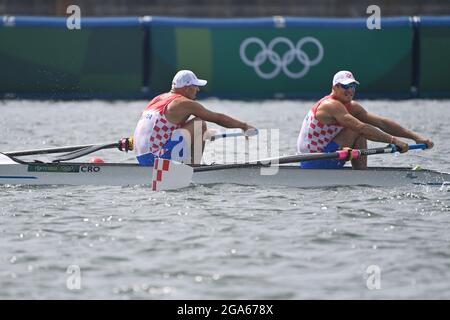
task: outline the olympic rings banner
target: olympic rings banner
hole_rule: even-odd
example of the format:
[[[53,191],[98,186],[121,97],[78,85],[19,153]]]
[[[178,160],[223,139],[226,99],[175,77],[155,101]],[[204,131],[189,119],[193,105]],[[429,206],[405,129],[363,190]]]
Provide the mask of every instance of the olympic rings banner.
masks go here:
[[[350,69],[361,83],[357,94],[367,97],[409,97],[411,92],[412,74],[412,41],[413,29],[410,21],[407,17],[383,20],[381,30],[368,30],[365,19],[316,19],[286,18],[282,26],[276,25],[272,19],[249,19],[244,22],[240,19],[198,21],[192,19],[161,21],[155,18],[151,30],[151,49],[153,54],[151,68],[151,82],[157,91],[164,91],[177,69],[190,69],[195,71],[199,76],[208,80],[208,85],[201,89],[208,95],[230,98],[316,98],[325,95],[330,91],[332,77],[336,71]]]
[[[308,72],[311,67],[316,65],[321,62],[324,54],[323,46],[316,38],[310,37],[305,37],[299,40],[295,46],[289,38],[277,37],[271,40],[267,46],[260,38],[254,37],[249,37],[242,42],[240,46],[240,56],[242,61],[247,65],[253,68],[260,78],[265,79],[272,79],[279,75],[282,71],[288,78],[297,79],[304,77]],[[302,50],[303,46],[308,43],[311,43],[315,45],[318,51],[314,59],[311,59],[306,52]],[[247,57],[247,49],[254,44],[260,47],[260,49],[256,55],[252,58]],[[289,67],[296,59],[301,65],[300,70],[297,72],[290,71]],[[287,46],[287,50],[283,52],[281,56],[275,49],[277,45],[283,45],[283,44]],[[273,66],[272,70],[268,72],[262,71],[262,66],[269,61]]]

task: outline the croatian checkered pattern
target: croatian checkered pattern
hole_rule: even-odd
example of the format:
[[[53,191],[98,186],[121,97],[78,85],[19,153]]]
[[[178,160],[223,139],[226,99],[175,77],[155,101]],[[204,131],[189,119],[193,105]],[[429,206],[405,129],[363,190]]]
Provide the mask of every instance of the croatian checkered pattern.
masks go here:
[[[174,124],[168,121],[165,115],[166,108],[172,101],[182,96],[181,95],[172,93],[164,93],[151,100],[143,112],[134,132],[134,148],[137,156],[138,156],[150,153],[157,157],[162,155],[167,152],[167,148],[162,148],[171,137],[172,133],[183,124]]]
[[[156,117],[152,132],[149,139],[150,141],[150,152],[157,156],[163,155],[167,150],[163,148],[165,144],[170,138],[172,134],[179,126],[171,123],[165,118],[165,116],[156,112],[152,117]]]
[[[343,127],[337,124],[327,125],[320,122],[316,117],[316,113],[318,108],[322,102],[328,99],[334,99],[331,94],[324,97],[316,103],[308,113],[304,119],[297,143],[297,150],[301,153],[308,153],[323,152],[324,148],[339,134]],[[348,111],[350,107],[350,104],[346,104],[345,106]]]
[[[162,181],[164,173],[168,171],[170,166],[170,161],[166,159],[156,158],[154,164],[154,173],[152,181],[152,190],[155,191],[157,190],[158,183]]]
[[[343,128],[342,126],[336,125],[326,125],[320,122],[314,115],[312,109],[307,115],[305,121],[306,138],[304,142],[307,150],[311,153],[318,152],[323,152],[324,148],[328,145]]]

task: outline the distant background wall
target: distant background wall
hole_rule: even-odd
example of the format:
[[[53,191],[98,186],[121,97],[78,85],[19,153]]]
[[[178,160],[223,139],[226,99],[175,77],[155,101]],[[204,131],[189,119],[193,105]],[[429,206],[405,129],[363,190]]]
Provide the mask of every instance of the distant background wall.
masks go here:
[[[449,78],[450,72],[450,17],[422,17],[419,30],[419,57],[418,84],[420,97],[450,97],[450,82]]]
[[[80,6],[84,15],[89,16],[135,16],[152,15],[194,17],[255,17],[279,15],[288,16],[344,17],[356,17],[365,16],[367,6],[374,4],[380,6],[383,16],[445,15],[450,14],[450,1],[445,0],[317,0],[188,0],[60,0],[0,0],[0,15],[38,15],[61,16],[65,15],[67,7],[72,4],[76,4]]]
[[[95,22],[89,23],[81,30],[71,31],[66,28],[65,19],[57,18],[50,19],[22,18],[18,17],[15,21],[15,26],[0,26],[0,92],[7,97],[56,98],[71,98],[96,97],[101,98],[136,97],[141,90],[143,73],[143,59],[142,40],[144,36],[144,29],[139,24],[138,18],[116,19],[107,19],[99,23]]]
[[[202,94],[208,96],[243,99],[286,98],[316,98],[330,92],[332,74],[341,69],[351,70],[361,83],[357,98],[450,97],[450,82],[445,79],[450,72],[450,17],[400,17],[382,18],[381,30],[368,30],[365,18],[312,18],[278,17],[234,19],[210,19],[159,17],[82,18],[82,30],[67,30],[65,18],[48,17],[0,16],[0,98],[99,98],[122,99],[147,98],[170,89],[172,77],[178,69],[190,69],[209,81]]]

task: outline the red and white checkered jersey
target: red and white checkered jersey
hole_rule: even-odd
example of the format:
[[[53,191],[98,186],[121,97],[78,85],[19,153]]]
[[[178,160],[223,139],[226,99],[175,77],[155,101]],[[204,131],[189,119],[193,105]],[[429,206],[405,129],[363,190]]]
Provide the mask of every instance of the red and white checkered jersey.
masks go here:
[[[134,132],[134,146],[137,156],[150,153],[158,157],[165,153],[167,151],[163,147],[170,138],[175,130],[181,127],[181,124],[174,124],[166,119],[165,112],[168,105],[177,98],[181,97],[182,95],[168,92],[160,95],[151,100],[146,108],[143,112]]]
[[[319,100],[310,110],[304,119],[297,141],[297,152],[302,153],[308,153],[323,152],[324,148],[332,141],[343,128],[343,127],[338,124],[322,124],[316,117],[316,113],[318,108],[322,102],[328,99],[334,99],[331,94]],[[346,104],[345,106],[349,111],[350,104]]]

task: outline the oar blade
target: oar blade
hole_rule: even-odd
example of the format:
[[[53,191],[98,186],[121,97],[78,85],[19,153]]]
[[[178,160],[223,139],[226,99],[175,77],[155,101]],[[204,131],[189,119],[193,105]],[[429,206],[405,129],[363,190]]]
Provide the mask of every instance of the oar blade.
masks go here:
[[[153,191],[171,190],[183,188],[189,186],[192,180],[193,172],[193,168],[184,164],[173,161],[166,159],[156,158],[153,169],[152,188]]]

